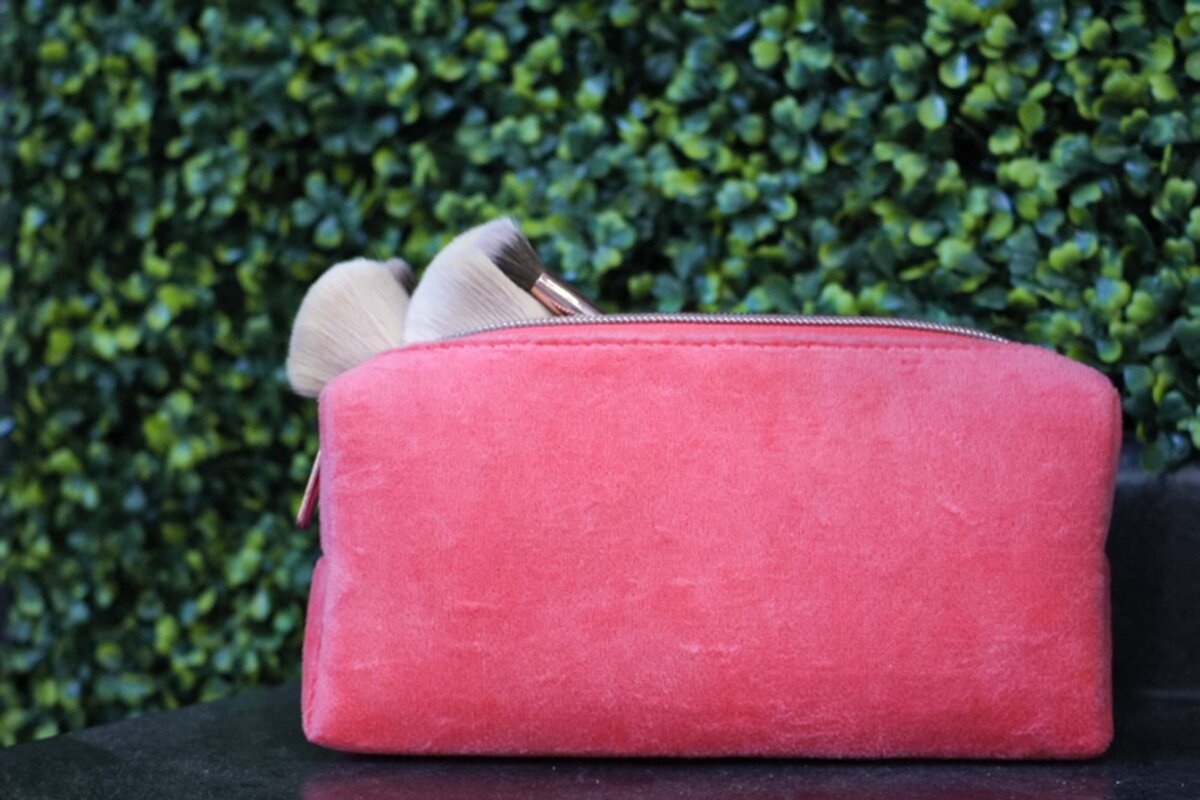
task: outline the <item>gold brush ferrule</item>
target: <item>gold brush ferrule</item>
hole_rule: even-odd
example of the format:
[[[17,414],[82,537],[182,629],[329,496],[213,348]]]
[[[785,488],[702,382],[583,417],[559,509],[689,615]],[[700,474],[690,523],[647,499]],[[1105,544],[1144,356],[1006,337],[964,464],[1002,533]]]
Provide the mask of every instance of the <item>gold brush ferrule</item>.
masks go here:
[[[562,280],[548,273],[543,273],[535,283],[531,290],[531,294],[553,312],[557,315],[567,316],[574,315],[599,315],[603,313],[585,299]]]

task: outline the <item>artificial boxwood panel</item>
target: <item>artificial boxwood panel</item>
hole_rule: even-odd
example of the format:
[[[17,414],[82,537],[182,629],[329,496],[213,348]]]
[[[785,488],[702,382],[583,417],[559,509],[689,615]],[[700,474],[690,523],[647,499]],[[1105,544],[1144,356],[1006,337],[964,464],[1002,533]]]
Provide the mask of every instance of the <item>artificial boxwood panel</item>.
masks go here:
[[[900,315],[961,322],[1049,346],[1102,369],[1122,387],[1130,428],[1145,440],[1145,467],[1159,471],[1193,458],[1199,443],[1200,294],[1197,135],[1200,131],[1200,2],[927,2],[555,2],[239,3],[156,0],[74,4],[20,0],[0,5],[0,524],[0,607],[7,608],[0,657],[0,742],[37,737],[151,708],[173,707],[296,674],[304,597],[316,546],[314,531],[294,532],[289,522],[316,440],[313,404],[288,395],[281,369],[291,317],[307,284],[329,263],[355,255],[402,255],[421,266],[452,233],[501,212],[519,216],[546,261],[610,308]]]

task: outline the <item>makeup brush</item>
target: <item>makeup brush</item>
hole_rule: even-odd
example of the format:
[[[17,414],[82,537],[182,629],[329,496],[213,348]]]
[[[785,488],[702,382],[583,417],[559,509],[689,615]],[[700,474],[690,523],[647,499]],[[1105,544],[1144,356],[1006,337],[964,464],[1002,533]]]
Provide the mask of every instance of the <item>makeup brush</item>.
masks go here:
[[[548,270],[541,262],[529,241],[523,234],[514,220],[510,218],[502,218],[492,225],[482,226],[475,240],[475,247],[482,252],[517,286],[532,295],[556,315],[598,315],[603,313],[588,301],[566,282]]]
[[[412,296],[405,329],[405,341],[411,343],[440,339],[471,330],[523,319],[533,319],[568,313],[600,313],[572,289],[547,271],[513,220],[501,218],[473,228],[458,236],[439,252],[427,267]],[[536,288],[540,294],[533,294],[527,286]]]
[[[513,320],[553,316],[552,312],[506,277],[489,258],[475,247],[476,239],[490,227],[502,224],[497,220],[468,230],[455,238],[441,250],[427,266],[413,293],[405,328],[405,340],[411,343],[436,340],[474,329]]]
[[[401,258],[381,262],[361,258],[337,264],[325,271],[309,288],[303,299],[294,321],[288,351],[286,369],[289,382],[296,394],[315,398],[330,379],[380,352],[402,345],[409,298],[404,283],[411,280],[412,270]]]
[[[296,393],[308,397],[316,397],[327,382],[337,375],[381,352],[402,345],[405,319],[413,277],[411,267],[399,258],[381,262],[360,258],[337,264],[325,271],[307,290],[294,321],[288,349],[286,369],[289,382]],[[306,527],[316,506],[319,486],[320,454],[318,449],[296,519],[297,527]]]
[[[389,271],[395,279],[402,287],[407,295],[411,296],[416,284],[416,278],[411,266],[403,258],[395,257],[379,263]]]

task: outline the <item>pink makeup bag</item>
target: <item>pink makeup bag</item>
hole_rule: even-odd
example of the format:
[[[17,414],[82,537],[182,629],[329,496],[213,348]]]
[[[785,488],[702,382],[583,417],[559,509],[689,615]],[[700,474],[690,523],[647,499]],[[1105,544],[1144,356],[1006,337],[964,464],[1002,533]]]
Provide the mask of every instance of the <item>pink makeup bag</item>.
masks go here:
[[[1109,580],[1104,550],[1121,432],[1119,397],[1102,374],[1044,349],[989,339],[964,329],[848,319],[649,315],[559,319],[392,350],[334,379],[321,394],[321,556],[313,577],[303,658],[303,725],[310,741],[341,750],[406,754],[1079,758],[1102,753],[1111,739]]]

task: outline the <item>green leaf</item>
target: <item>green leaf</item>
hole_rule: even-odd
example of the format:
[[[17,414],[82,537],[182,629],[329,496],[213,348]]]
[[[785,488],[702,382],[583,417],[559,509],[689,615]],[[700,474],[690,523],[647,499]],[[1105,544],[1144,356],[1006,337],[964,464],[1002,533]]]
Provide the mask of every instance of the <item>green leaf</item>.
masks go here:
[[[1152,295],[1140,289],[1133,293],[1132,298],[1125,310],[1126,316],[1130,321],[1139,324],[1146,324],[1155,318],[1156,308]]]
[[[931,130],[935,130],[943,126],[947,118],[947,106],[945,101],[939,94],[931,94],[922,100],[918,107],[918,119],[924,128]]]
[[[70,331],[59,329],[55,329],[50,332],[44,358],[45,363],[49,366],[57,366],[63,363],[73,348],[74,339]]]
[[[1165,72],[1171,68],[1175,58],[1175,51],[1173,39],[1169,36],[1159,36],[1148,45],[1144,58],[1148,68],[1156,72]]]
[[[1002,12],[993,16],[986,29],[984,38],[987,44],[995,48],[1002,49],[1017,41],[1019,34],[1016,23],[1006,14]]]
[[[343,237],[339,221],[334,216],[325,216],[315,230],[313,241],[319,246],[326,248],[334,248],[340,245]]]
[[[938,222],[918,221],[909,228],[908,237],[909,241],[914,245],[920,247],[927,247],[935,243],[943,230],[943,226]]]
[[[1080,41],[1084,48],[1090,51],[1101,51],[1107,49],[1111,40],[1112,29],[1107,20],[1100,18],[1093,18],[1084,27],[1080,35]]]
[[[1189,78],[1196,81],[1200,81],[1200,51],[1190,53],[1186,60],[1185,67],[1185,71]]]
[[[768,70],[774,67],[779,61],[782,55],[782,49],[780,43],[774,39],[756,39],[751,46],[752,61],[758,70]]]
[[[1002,126],[991,135],[988,140],[988,150],[996,155],[1007,155],[1017,152],[1021,145],[1021,134],[1016,128],[1009,126]]]
[[[970,62],[965,52],[958,52],[941,63],[938,73],[940,81],[946,86],[953,89],[962,88],[970,78]]]
[[[1190,360],[1200,362],[1200,318],[1187,319],[1179,318],[1173,324],[1173,333],[1185,357]]]
[[[1065,61],[1071,59],[1078,53],[1079,47],[1078,40],[1069,33],[1063,32],[1052,37],[1048,43],[1048,51],[1053,58],[1060,61]]]
[[[55,38],[46,40],[40,43],[38,47],[38,56],[41,61],[49,63],[59,63],[64,62],[69,58],[70,50],[68,43],[61,39]]]
[[[1044,108],[1040,103],[1034,102],[1026,102],[1021,105],[1018,110],[1018,118],[1022,127],[1026,133],[1032,133],[1041,128],[1045,120],[1045,113]]]

